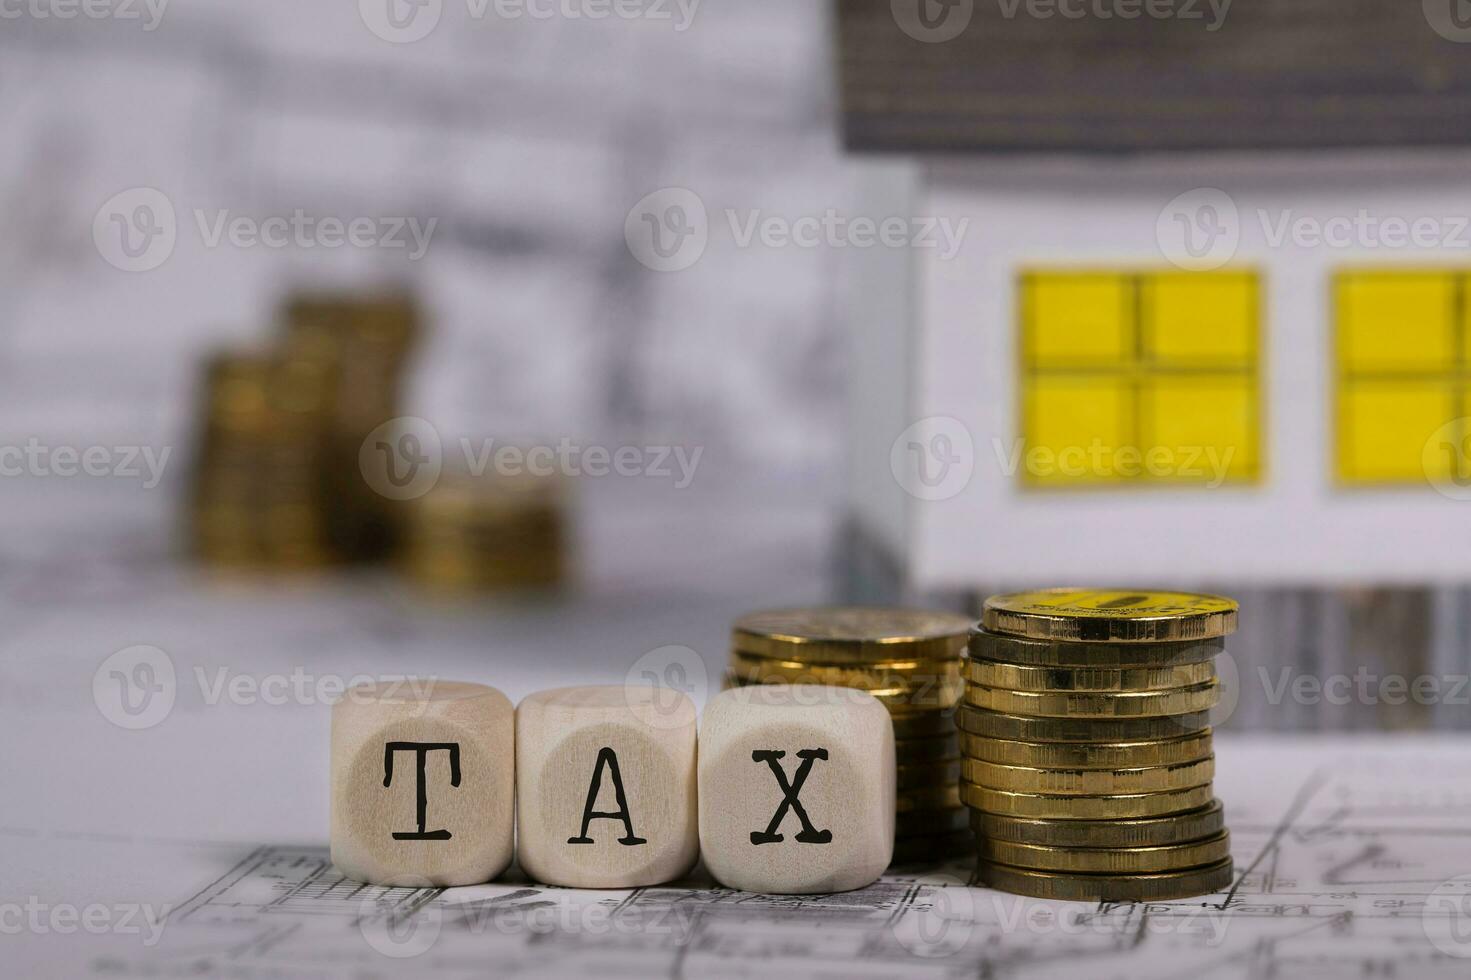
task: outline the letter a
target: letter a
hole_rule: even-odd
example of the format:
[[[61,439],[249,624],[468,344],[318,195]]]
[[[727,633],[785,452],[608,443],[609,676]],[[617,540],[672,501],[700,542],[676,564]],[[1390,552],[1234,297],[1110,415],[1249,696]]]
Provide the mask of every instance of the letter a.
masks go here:
[[[617,841],[624,845],[638,845],[648,842],[634,835],[617,757],[613,749],[605,746],[599,751],[586,800],[580,835],[568,839],[568,844],[591,844],[595,841],[587,835],[590,823],[595,818],[622,820],[626,834]],[[605,766],[610,769],[618,810],[613,812],[599,812],[594,810]]]

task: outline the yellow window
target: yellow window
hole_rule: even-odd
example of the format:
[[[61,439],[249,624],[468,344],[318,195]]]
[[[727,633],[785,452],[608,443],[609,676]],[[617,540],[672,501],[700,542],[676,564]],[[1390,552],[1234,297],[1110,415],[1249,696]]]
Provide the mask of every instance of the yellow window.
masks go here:
[[[1114,364],[1126,355],[1132,340],[1129,322],[1135,297],[1126,281],[1112,275],[1082,273],[1065,275],[1024,276],[1022,288],[1023,319],[1032,325],[1024,333],[1024,352],[1028,362],[1040,366],[1062,367],[1081,364]]]
[[[1340,473],[1346,481],[1372,483],[1397,482],[1423,483],[1428,475],[1424,464],[1426,445],[1436,431],[1460,413],[1456,400],[1446,385],[1396,381],[1388,382],[1365,380],[1348,385],[1341,395],[1339,425]],[[1437,468],[1436,476],[1449,475],[1449,465]]]
[[[1141,393],[1142,417],[1150,421],[1150,428],[1141,433],[1141,441],[1155,456],[1143,462],[1158,478],[1179,482],[1220,484],[1255,480],[1258,465],[1255,383],[1243,378],[1201,376],[1163,376],[1146,385]]]
[[[1457,277],[1449,274],[1416,272],[1342,273],[1336,280],[1337,343],[1341,369],[1351,371],[1438,370],[1450,367],[1456,360],[1459,328],[1455,318]]]
[[[1241,272],[1038,272],[1021,276],[1020,331],[1023,454],[1020,476],[1025,485],[1050,488],[1113,484],[1177,484],[1203,486],[1258,481],[1261,469],[1259,387],[1258,276]]]
[[[1371,270],[1340,272],[1334,279],[1336,368],[1336,475],[1344,485],[1426,484],[1428,480],[1466,477],[1458,420],[1464,417],[1471,392],[1471,365],[1468,361],[1467,282],[1471,274],[1445,270]],[[1445,438],[1447,427],[1456,438]]]
[[[1032,437],[1026,441],[1021,463],[1024,480],[1035,485],[1063,485],[1083,483],[1110,482],[1119,478],[1113,468],[1100,461],[1111,461],[1117,449],[1130,441],[1129,393],[1126,385],[1115,378],[1041,377],[1029,388],[1027,413],[1032,425]]]
[[[1145,333],[1145,344],[1157,362],[1189,366],[1218,367],[1230,364],[1250,366],[1256,358],[1258,299],[1254,274],[1227,274],[1205,275],[1183,273],[1154,276],[1145,280],[1141,315]]]

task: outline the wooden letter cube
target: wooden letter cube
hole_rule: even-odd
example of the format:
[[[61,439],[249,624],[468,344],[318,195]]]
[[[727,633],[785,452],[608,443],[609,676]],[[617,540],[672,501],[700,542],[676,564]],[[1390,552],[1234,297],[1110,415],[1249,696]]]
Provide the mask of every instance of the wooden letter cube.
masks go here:
[[[699,732],[699,825],[702,854],[710,873],[725,886],[756,892],[801,894],[851,890],[873,883],[890,863],[893,845],[896,784],[893,726],[884,704],[864,692],[845,688],[766,684],[725,690],[707,705]]]
[[[332,709],[331,857],[338,870],[350,878],[381,885],[450,886],[483,883],[503,872],[513,854],[514,806],[514,708],[500,691],[483,685],[426,678],[352,687]]]
[[[627,888],[661,883],[687,875],[697,860],[699,842],[696,802],[696,713],[693,701],[678,691],[654,687],[594,686],[555,689],[529,695],[517,707],[518,859],[528,876],[549,884],[589,888]]]

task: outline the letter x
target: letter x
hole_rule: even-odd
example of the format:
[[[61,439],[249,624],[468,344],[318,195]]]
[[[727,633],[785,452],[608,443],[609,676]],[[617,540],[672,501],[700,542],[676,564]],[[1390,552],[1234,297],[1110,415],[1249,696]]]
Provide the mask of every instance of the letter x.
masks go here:
[[[815,760],[828,760],[828,752],[824,748],[800,750],[796,754],[802,761],[796,772],[794,780],[788,785],[786,775],[779,762],[785,755],[784,751],[768,750],[753,751],[752,758],[755,762],[766,762],[772,771],[783,793],[781,804],[764,832],[750,832],[750,840],[753,845],[783,841],[785,837],[777,831],[788,809],[794,810],[803,828],[794,838],[797,842],[820,844],[831,843],[832,831],[815,829],[797,797],[808,776]]]

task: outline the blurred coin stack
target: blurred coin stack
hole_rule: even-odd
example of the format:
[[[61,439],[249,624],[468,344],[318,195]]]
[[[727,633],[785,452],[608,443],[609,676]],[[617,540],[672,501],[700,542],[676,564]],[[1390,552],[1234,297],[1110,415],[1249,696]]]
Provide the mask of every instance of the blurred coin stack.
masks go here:
[[[408,502],[402,559],[404,571],[415,582],[437,592],[470,592],[501,589],[536,589],[557,586],[564,577],[567,532],[564,523],[566,490],[559,477],[484,475],[479,477],[445,473],[430,491]]]
[[[960,761],[953,713],[960,693],[959,660],[972,620],[948,613],[870,608],[814,608],[753,613],[739,618],[733,626],[727,686],[767,683],[813,684],[862,689],[888,706],[895,729],[897,765],[896,835],[894,857],[895,862],[935,861],[967,852],[973,846],[957,791]]]
[[[296,568],[383,557],[394,539],[397,523],[392,501],[374,492],[361,475],[358,453],[370,431],[397,414],[401,379],[418,328],[415,302],[405,294],[295,296],[284,304],[282,337],[268,349],[221,353],[207,363],[189,521],[193,551],[211,565],[265,569]]]
[[[1209,894],[1229,886],[1233,874],[1222,808],[1212,792],[1214,761],[1209,713],[1219,697],[1213,659],[1236,624],[1237,604],[1229,599],[1205,595],[1060,589],[996,596],[986,600],[981,625],[972,633],[963,669],[965,692],[957,715],[963,758],[960,791],[977,838],[979,879],[993,887],[1023,895],[1062,900],[1149,901]]]
[[[337,378],[330,364],[277,351],[219,354],[207,364],[202,407],[202,437],[195,467],[189,517],[194,551],[210,564],[241,568],[305,568],[325,564],[332,559],[325,519],[327,490],[320,464],[328,436],[326,408],[333,399]]]
[[[410,357],[421,334],[420,315],[412,294],[388,291],[361,294],[301,293],[288,298],[282,309],[283,346],[300,356],[317,359],[331,366],[340,380],[327,407],[327,435],[321,460],[324,481],[332,505],[327,516],[328,537],[333,551],[345,561],[365,561],[385,558],[402,535],[402,508],[393,500],[377,492],[362,475],[359,455],[373,430],[401,414],[402,390]]]

